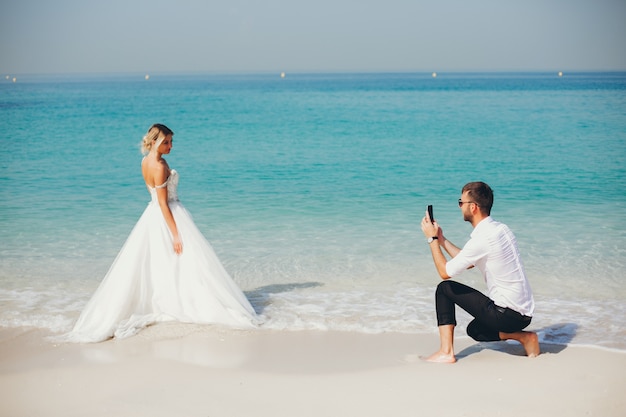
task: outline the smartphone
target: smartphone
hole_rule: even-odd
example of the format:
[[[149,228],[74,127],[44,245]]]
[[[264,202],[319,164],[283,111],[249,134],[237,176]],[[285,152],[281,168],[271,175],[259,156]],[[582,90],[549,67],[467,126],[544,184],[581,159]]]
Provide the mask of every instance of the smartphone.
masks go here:
[[[428,213],[431,223],[434,222],[433,207],[432,205],[428,205],[427,208]]]

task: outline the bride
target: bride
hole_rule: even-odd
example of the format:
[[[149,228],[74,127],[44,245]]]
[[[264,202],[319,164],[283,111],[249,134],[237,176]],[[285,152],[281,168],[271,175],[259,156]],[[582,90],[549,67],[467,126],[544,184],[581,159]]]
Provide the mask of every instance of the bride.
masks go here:
[[[153,124],[143,139],[142,150],[146,155],[142,161],[142,174],[151,196],[151,200],[98,288],[84,309],[69,336],[70,341],[81,342],[99,342],[113,337],[122,338],[130,336],[147,326],[158,322],[175,320],[179,322],[217,324],[242,328],[255,327],[258,323],[256,313],[243,293],[229,276],[210,245],[195,225],[190,215],[179,201],[177,195],[178,173],[170,167],[162,156],[171,152],[173,132],[163,124]]]

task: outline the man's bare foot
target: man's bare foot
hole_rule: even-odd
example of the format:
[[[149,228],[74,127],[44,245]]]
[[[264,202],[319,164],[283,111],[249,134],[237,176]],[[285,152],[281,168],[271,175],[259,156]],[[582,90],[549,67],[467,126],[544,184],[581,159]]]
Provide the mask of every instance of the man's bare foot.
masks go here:
[[[540,348],[537,334],[533,332],[523,332],[523,336],[520,341],[524,348],[528,357],[532,358],[537,357],[540,353]]]
[[[421,357],[421,359],[427,362],[436,363],[455,363],[456,361],[454,354],[449,354],[441,352],[437,352],[435,353],[429,357]]]
[[[535,332],[523,331],[512,333],[506,333],[500,332],[500,336],[501,340],[515,340],[522,344],[522,345],[525,350],[528,357],[537,357],[540,353],[540,348],[537,335]]]

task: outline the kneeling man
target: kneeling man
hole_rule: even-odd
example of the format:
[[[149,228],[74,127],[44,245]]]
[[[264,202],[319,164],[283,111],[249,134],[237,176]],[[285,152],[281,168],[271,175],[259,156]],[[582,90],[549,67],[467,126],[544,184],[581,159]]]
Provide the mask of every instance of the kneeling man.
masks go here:
[[[490,216],[493,200],[493,190],[484,182],[471,182],[464,186],[458,204],[465,220],[471,223],[474,229],[468,242],[460,249],[445,238],[437,222],[426,214],[422,221],[421,226],[429,244],[437,271],[443,280],[438,286],[436,292],[436,311],[441,345],[439,351],[427,358],[429,362],[456,363],[453,346],[454,330],[456,325],[455,306],[458,305],[475,318],[466,328],[468,335],[478,341],[516,340],[522,344],[528,357],[539,356],[540,350],[536,333],[523,331],[530,323],[534,308],[534,299],[521,260],[515,237],[506,225],[496,221]],[[482,272],[487,288],[487,295],[461,283],[449,279],[475,266]],[[449,262],[443,253],[442,248],[453,258]]]

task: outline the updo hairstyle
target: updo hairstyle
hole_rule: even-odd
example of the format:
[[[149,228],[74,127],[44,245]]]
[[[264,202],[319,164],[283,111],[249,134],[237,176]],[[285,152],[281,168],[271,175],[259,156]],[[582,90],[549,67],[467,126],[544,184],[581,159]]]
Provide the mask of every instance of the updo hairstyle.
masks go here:
[[[141,146],[142,153],[145,154],[149,153],[160,137],[164,137],[170,135],[174,135],[173,131],[166,126],[162,124],[152,124],[147,133],[143,138]]]

